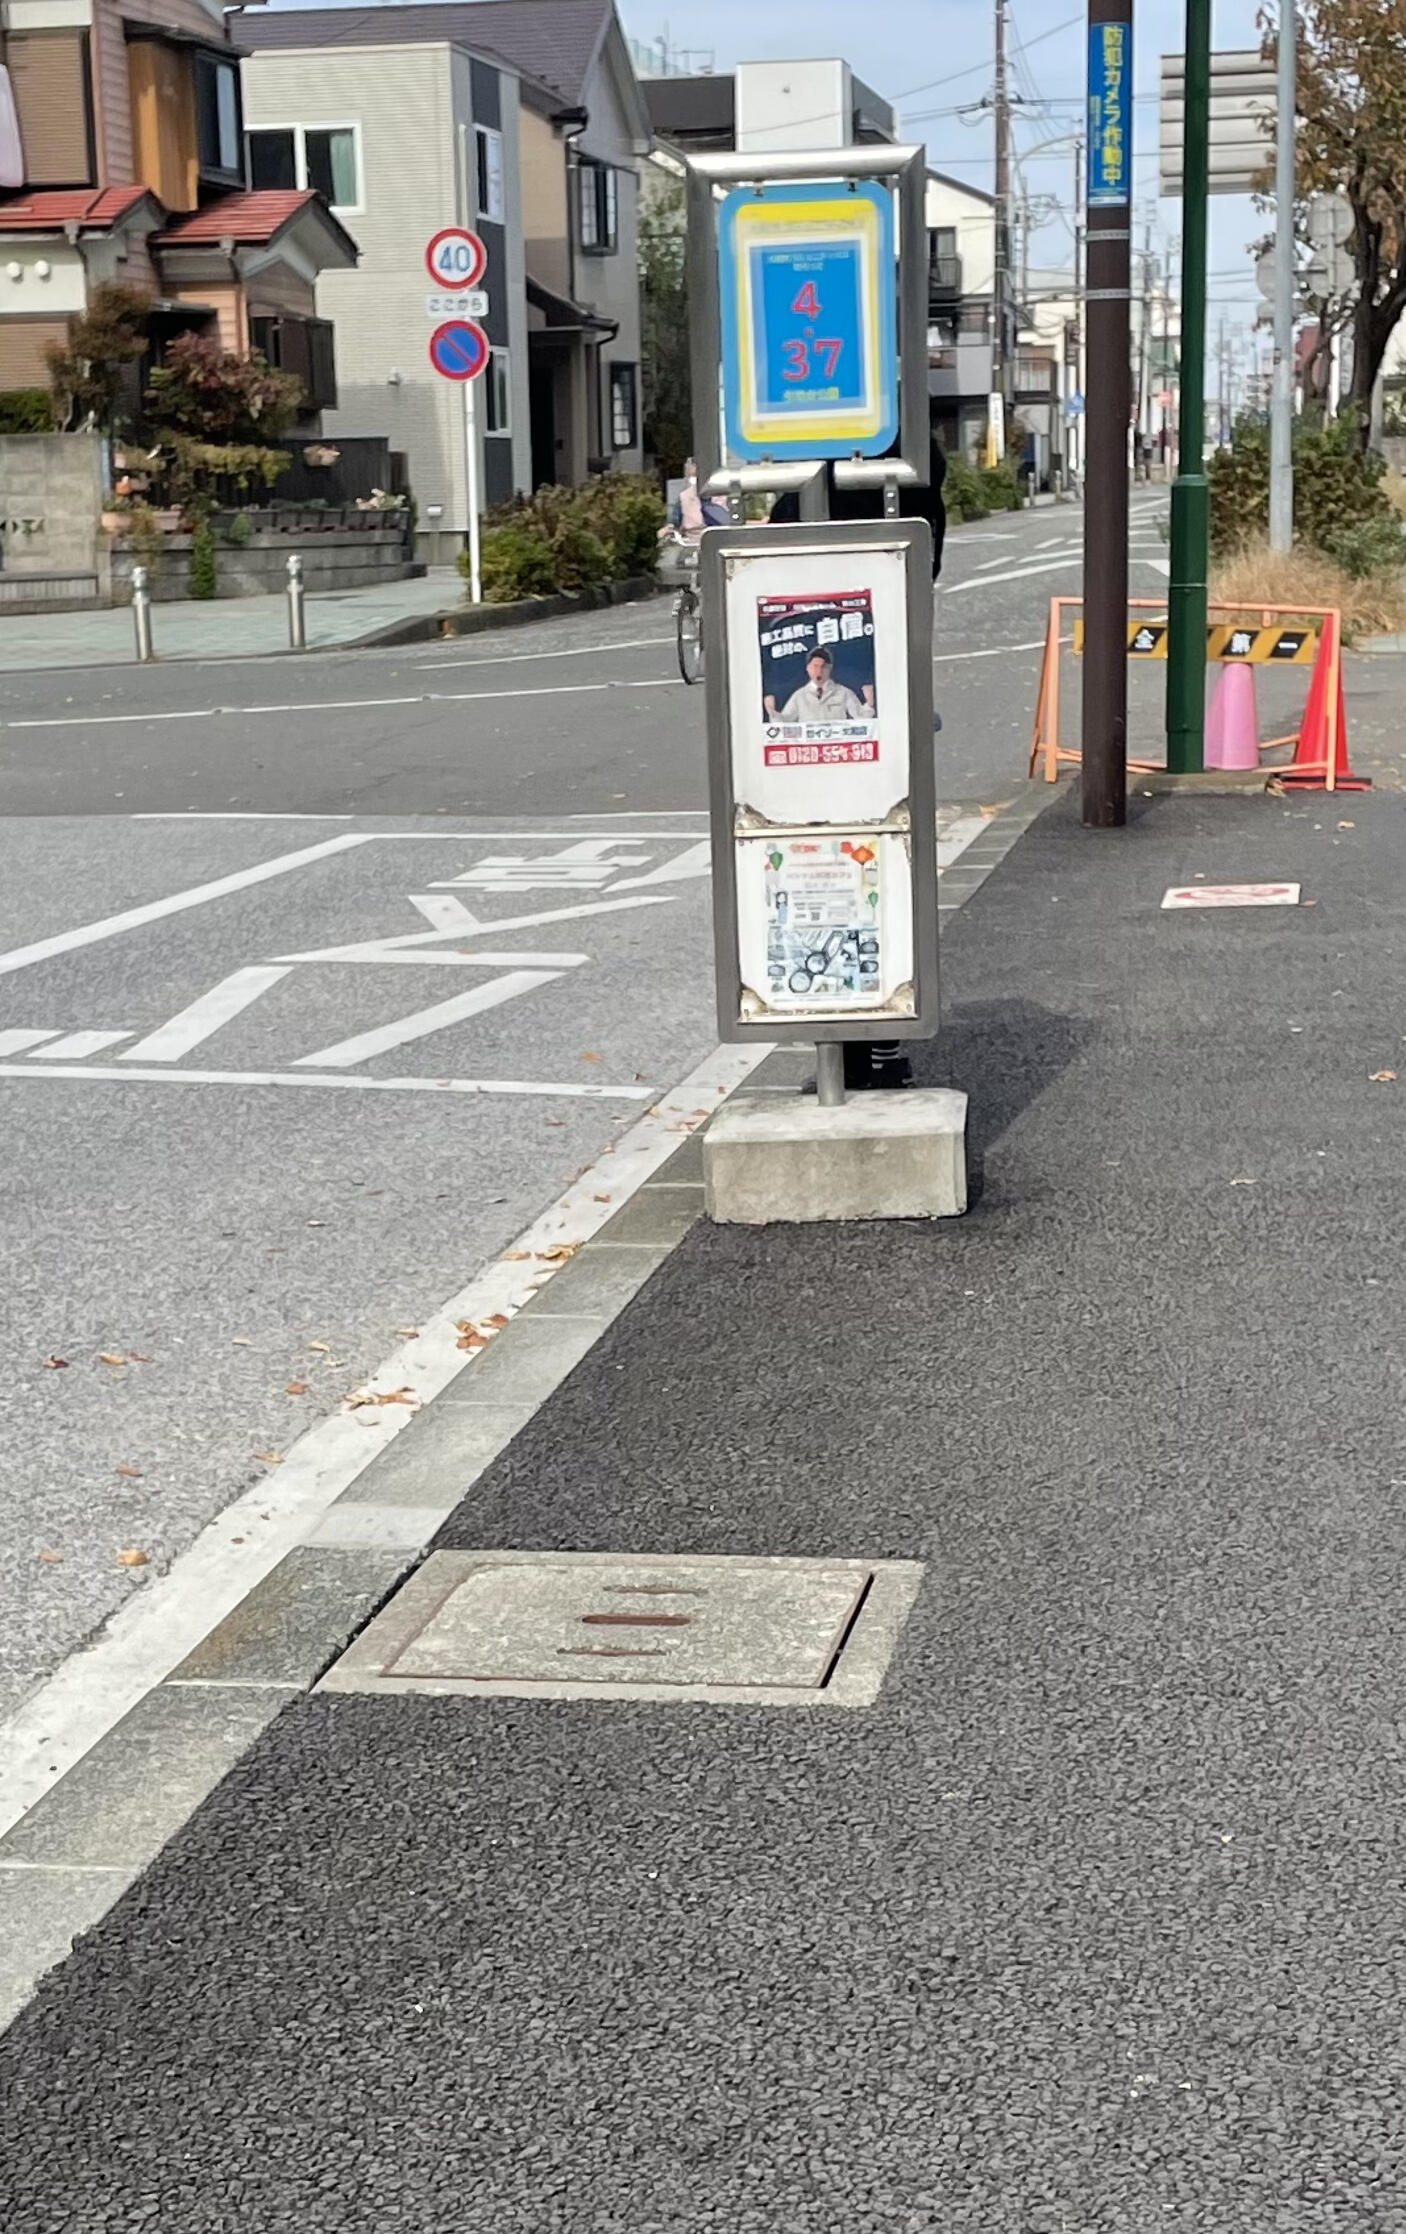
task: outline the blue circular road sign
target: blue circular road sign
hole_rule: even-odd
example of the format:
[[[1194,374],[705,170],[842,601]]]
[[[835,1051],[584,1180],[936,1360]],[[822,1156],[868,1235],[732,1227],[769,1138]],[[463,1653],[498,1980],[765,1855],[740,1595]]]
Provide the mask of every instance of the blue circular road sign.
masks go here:
[[[455,318],[436,327],[429,339],[429,356],[434,369],[446,378],[459,381],[472,380],[483,371],[488,361],[490,346],[487,336],[475,321]]]

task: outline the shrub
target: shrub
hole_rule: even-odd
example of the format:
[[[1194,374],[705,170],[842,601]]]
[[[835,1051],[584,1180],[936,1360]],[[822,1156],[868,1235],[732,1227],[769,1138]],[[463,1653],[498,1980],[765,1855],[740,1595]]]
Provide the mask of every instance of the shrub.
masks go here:
[[[980,473],[965,455],[955,452],[948,460],[943,492],[945,506],[949,520],[955,523],[980,519],[988,516],[990,510]]]
[[[1359,447],[1357,419],[1349,412],[1316,426],[1296,425],[1294,437],[1294,523],[1296,538],[1320,551],[1331,551],[1336,538],[1369,522],[1389,518],[1391,507],[1382,483],[1385,467],[1380,457]],[[1247,419],[1237,423],[1230,447],[1217,452],[1209,464],[1212,554],[1222,557],[1267,535],[1270,469],[1269,431],[1264,421]]]
[[[48,389],[27,387],[0,391],[0,435],[54,432],[55,424],[53,400]]]
[[[107,434],[117,430],[119,422],[133,420],[140,363],[148,348],[146,325],[151,300],[140,290],[121,282],[104,282],[94,289],[86,312],[70,321],[67,344],[48,344],[44,351],[53,401],[54,424],[63,432],[90,425]]]
[[[216,544],[213,527],[208,516],[203,515],[197,520],[193,531],[189,572],[189,595],[194,600],[212,600],[217,594]]]
[[[995,467],[982,467],[979,477],[989,512],[1020,510],[1022,503],[1021,489],[1015,463],[1007,458]]]
[[[1332,532],[1324,541],[1323,550],[1354,580],[1365,580],[1371,577],[1399,573],[1406,564],[1406,535],[1394,512],[1384,516],[1372,517]]]
[[[600,584],[653,569],[658,529],[666,511],[652,483],[641,477],[602,475],[576,488],[549,485],[495,508],[486,518],[481,553],[481,573],[485,598],[492,603],[551,593],[579,594]],[[470,563],[466,551],[457,559],[460,570],[467,578]]]
[[[224,539],[228,545],[238,548],[246,547],[252,539],[253,527],[248,512],[238,511],[230,517],[224,527]]]
[[[297,376],[272,369],[257,351],[244,358],[223,350],[216,338],[188,332],[171,341],[164,363],[152,371],[146,399],[162,428],[206,444],[263,445],[274,442],[294,422],[302,406],[303,388]]]

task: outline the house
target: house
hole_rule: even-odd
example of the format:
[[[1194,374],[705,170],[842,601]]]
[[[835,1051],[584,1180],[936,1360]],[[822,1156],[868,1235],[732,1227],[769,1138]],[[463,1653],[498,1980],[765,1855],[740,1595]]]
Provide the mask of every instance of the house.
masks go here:
[[[929,256],[929,388],[933,425],[946,452],[976,458],[984,442],[995,375],[994,316],[996,258],[996,199],[982,189],[929,169],[925,193]]]
[[[154,354],[178,331],[211,330],[236,352],[264,342],[272,358],[303,375],[310,419],[336,396],[332,336],[315,314],[318,273],[355,263],[356,245],[314,191],[266,195],[247,190],[240,91],[240,55],[218,0],[8,0],[0,33],[0,389],[46,384],[45,346],[62,342],[97,284],[119,279],[150,292]]]
[[[395,445],[408,451],[423,524],[435,504],[441,526],[462,530],[468,520],[461,395],[429,368],[424,246],[437,225],[469,223],[489,246],[487,331],[495,356],[476,397],[485,503],[548,481],[574,482],[607,467],[640,470],[639,319],[636,226],[639,163],[650,129],[611,0],[447,0],[405,5],[279,11],[245,23],[240,34],[253,51],[245,69],[253,181],[330,181],[332,207],[354,221],[363,256],[356,274],[332,274],[319,297],[337,327],[343,367],[341,402],[330,433],[391,425]]]

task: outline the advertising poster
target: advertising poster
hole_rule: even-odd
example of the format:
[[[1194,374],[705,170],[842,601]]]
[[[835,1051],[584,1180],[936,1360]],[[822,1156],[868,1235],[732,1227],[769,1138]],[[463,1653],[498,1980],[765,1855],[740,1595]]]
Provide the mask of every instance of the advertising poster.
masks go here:
[[[774,1007],[877,1007],[881,996],[881,921],[880,858],[877,849],[859,839],[836,836],[774,841],[764,857],[768,993]]]
[[[762,683],[761,721],[763,765],[769,769],[872,765],[881,757],[872,592],[864,588],[822,594],[769,596],[757,599],[757,633]]]

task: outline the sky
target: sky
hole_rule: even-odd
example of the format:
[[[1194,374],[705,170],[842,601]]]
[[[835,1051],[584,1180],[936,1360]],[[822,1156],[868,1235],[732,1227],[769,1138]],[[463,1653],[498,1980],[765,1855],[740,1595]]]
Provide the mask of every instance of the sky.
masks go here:
[[[840,55],[865,82],[897,108],[904,137],[926,137],[933,166],[990,191],[994,180],[994,135],[990,109],[977,106],[993,89],[995,0],[878,0],[866,7],[849,0],[633,0],[616,0],[627,31],[638,40],[653,41],[666,32],[673,47],[711,54],[719,73],[745,60]],[[1062,210],[1036,235],[1031,261],[1043,269],[1069,269],[1072,259],[1073,160],[1066,137],[1083,118],[1085,10],[1074,0],[1010,0],[1013,93],[1021,94],[1014,131],[1017,154],[1064,136],[1063,149],[1030,158],[1022,167],[1031,194],[1060,199]],[[1154,252],[1175,249],[1180,204],[1157,200],[1158,88],[1160,55],[1183,49],[1184,0],[1135,0],[1136,104],[1135,119],[1136,240],[1141,245],[1147,218],[1154,220]],[[1212,332],[1223,309],[1231,327],[1248,334],[1258,300],[1248,245],[1266,226],[1247,200],[1224,198],[1213,203],[1210,259]],[[1258,46],[1257,0],[1216,0],[1212,36],[1216,49]]]

